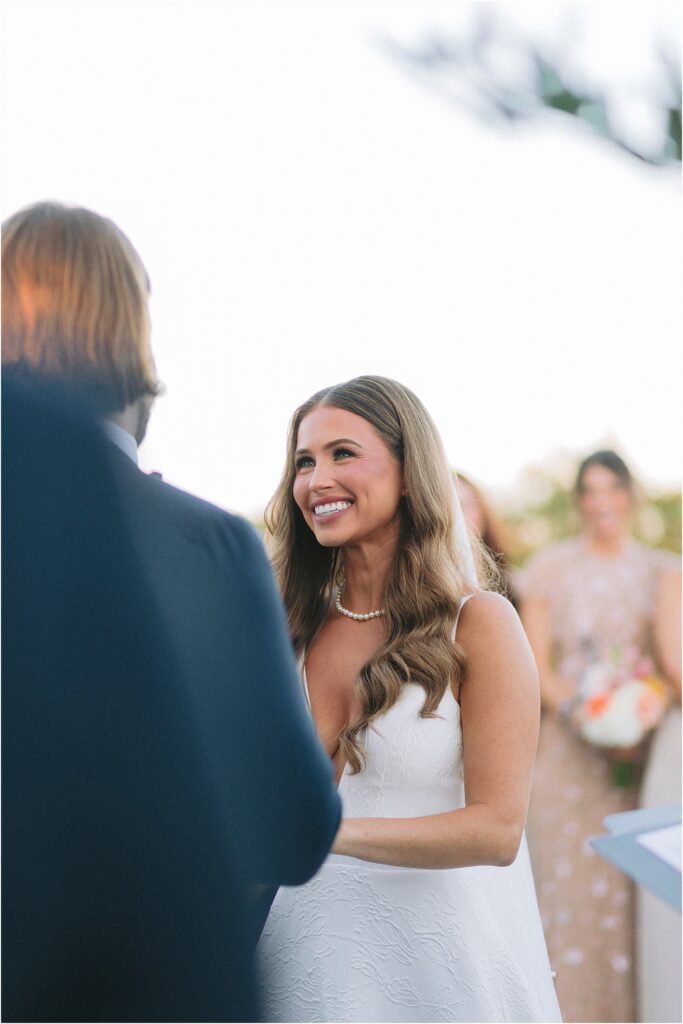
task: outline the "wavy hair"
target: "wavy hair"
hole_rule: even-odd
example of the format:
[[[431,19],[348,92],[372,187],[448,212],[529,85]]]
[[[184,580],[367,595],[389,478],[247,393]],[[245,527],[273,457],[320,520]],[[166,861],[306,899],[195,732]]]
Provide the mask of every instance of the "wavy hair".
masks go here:
[[[463,681],[466,655],[451,636],[462,598],[472,587],[457,560],[454,541],[453,486],[442,443],[433,421],[421,402],[409,389],[392,380],[377,376],[363,376],[317,392],[296,410],[290,422],[284,473],[265,514],[272,560],[285,605],[295,650],[300,653],[310,645],[328,614],[334,586],[344,565],[342,550],[320,546],[293,498],[297,436],[302,419],[318,406],[336,407],[362,417],[374,427],[402,468],[405,496],[401,499],[399,544],[389,575],[384,599],[386,640],[359,672],[355,684],[362,713],[340,733],[340,747],[354,774],[365,766],[361,738],[366,728],[396,702],[406,682],[420,684],[426,692],[421,717],[433,717],[448,686]]]
[[[151,350],[148,305],[149,281],[142,261],[127,237],[112,221],[86,209],[43,201],[17,212],[2,224],[2,310],[3,362],[20,372],[55,378],[89,404],[101,416],[121,409],[143,396],[156,397],[162,390],[157,378]]]

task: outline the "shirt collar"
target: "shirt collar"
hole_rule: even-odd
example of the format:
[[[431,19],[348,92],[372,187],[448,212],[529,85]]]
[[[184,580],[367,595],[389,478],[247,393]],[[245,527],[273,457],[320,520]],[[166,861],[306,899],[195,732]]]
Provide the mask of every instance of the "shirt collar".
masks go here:
[[[133,436],[117,424],[109,420],[104,420],[102,424],[105,432],[111,441],[137,465],[138,461],[138,451],[137,444]]]

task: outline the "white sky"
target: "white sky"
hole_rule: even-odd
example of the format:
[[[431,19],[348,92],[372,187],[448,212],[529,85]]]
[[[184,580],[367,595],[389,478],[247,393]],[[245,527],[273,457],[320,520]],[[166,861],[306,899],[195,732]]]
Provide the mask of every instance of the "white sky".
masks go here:
[[[649,484],[676,483],[680,465],[680,193],[677,173],[643,167],[564,120],[511,131],[476,120],[440,99],[390,61],[376,43],[381,34],[416,44],[430,28],[460,31],[482,5],[527,33],[550,35],[574,21],[585,34],[578,53],[602,81],[620,80],[626,93],[649,89],[650,40],[680,31],[676,4],[564,3],[374,2],[132,2],[5,1],[3,6],[4,150],[2,217],[35,200],[51,198],[86,205],[115,219],[139,249],[153,282],[153,346],[167,393],[156,405],[140,461],[172,482],[245,515],[260,511],[277,484],[282,465],[287,420],[297,404],[319,388],[368,371],[394,377],[416,390],[436,419],[453,463],[496,492],[511,490],[522,468],[561,448],[581,453],[610,438]]]

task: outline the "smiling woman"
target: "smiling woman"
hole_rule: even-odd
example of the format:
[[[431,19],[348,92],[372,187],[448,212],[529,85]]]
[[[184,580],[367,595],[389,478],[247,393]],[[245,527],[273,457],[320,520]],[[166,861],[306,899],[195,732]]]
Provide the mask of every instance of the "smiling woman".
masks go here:
[[[317,393],[297,410],[291,422],[285,472],[267,513],[275,564],[300,662],[303,686],[318,732],[334,765],[346,816],[322,872],[307,886],[279,891],[259,945],[268,1020],[425,1021],[559,1021],[523,833],[538,726],[538,689],[533,660],[515,612],[500,595],[484,592],[470,575],[471,551],[454,526],[458,502],[437,429],[416,395],[390,379],[365,376]]]
[[[340,722],[335,735],[341,765],[347,761],[354,772],[361,769],[363,756],[357,737],[368,724],[396,701],[408,676],[426,690],[425,715],[433,714],[451,678],[458,689],[465,661],[451,634],[463,596],[472,589],[453,546],[453,489],[439,434],[428,413],[411,391],[383,377],[362,377],[315,394],[297,410],[290,425],[287,462],[281,483],[265,515],[272,537],[273,560],[289,616],[290,628],[298,654],[307,648],[310,663],[326,655],[325,644],[329,629],[322,629],[334,598],[343,590],[347,609],[362,617],[380,609],[384,612],[382,627],[356,629],[350,639],[358,660],[345,668],[357,679],[358,693],[338,710],[356,713]]]

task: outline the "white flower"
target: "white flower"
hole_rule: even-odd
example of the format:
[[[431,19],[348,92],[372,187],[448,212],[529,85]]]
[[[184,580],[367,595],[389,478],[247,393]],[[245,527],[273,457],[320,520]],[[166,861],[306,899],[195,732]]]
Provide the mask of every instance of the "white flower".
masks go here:
[[[588,667],[583,673],[581,677],[579,687],[581,698],[585,700],[597,695],[605,692],[609,689],[613,679],[614,670],[608,663],[596,663]]]

